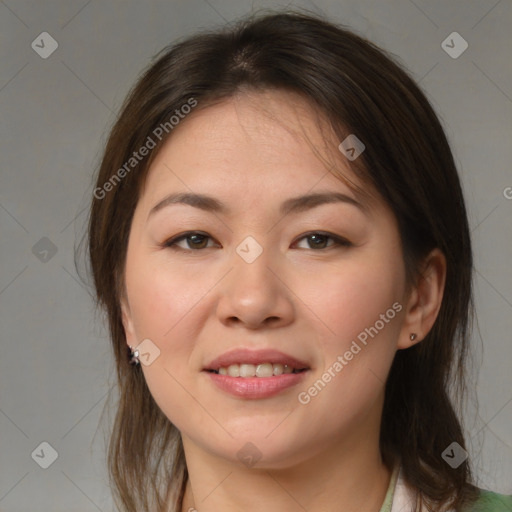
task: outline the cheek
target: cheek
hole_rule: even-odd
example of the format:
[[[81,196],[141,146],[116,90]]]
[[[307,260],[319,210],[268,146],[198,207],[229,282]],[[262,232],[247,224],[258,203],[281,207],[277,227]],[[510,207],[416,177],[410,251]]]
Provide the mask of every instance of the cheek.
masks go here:
[[[324,279],[310,279],[302,288],[300,296],[307,298],[306,303],[323,322],[326,328],[322,330],[328,339],[333,340],[333,344],[342,348],[361,332],[375,324],[383,313],[390,322],[385,322],[386,328],[381,330],[390,331],[389,327],[393,324],[399,325],[401,316],[397,314],[398,305],[393,310],[393,304],[401,301],[403,296],[404,280],[402,268],[395,264],[388,264],[361,260],[355,263],[351,263],[334,271],[329,269]],[[396,326],[393,332],[398,332]]]
[[[335,271],[331,268],[327,273],[324,286],[315,286],[312,279],[301,291],[301,297],[308,297],[307,304],[321,321],[323,335],[318,337],[319,351],[322,355],[315,377],[322,380],[310,394],[305,390],[315,401],[315,408],[327,407],[332,413],[332,422],[351,411],[356,414],[361,413],[374,401],[384,384],[396,351],[396,344],[401,327],[404,307],[402,303],[404,282],[404,274],[399,254],[381,251],[378,258],[372,256],[353,260]],[[324,388],[323,381],[328,381]]]
[[[128,295],[136,334],[139,341],[148,338],[159,348],[159,355],[150,366],[142,365],[145,380],[153,398],[163,412],[178,429],[187,428],[188,421],[200,421],[200,413],[190,405],[190,397],[186,390],[191,388],[188,362],[194,349],[194,341],[199,335],[199,322],[191,321],[200,310],[200,300],[211,286],[205,281],[193,280],[193,276],[187,276],[182,273],[171,270],[169,266],[152,266],[146,257],[144,262],[134,255],[127,263],[126,279]]]
[[[177,269],[162,253],[154,254],[143,248],[134,246],[132,251],[128,253],[125,278],[130,307],[135,324],[140,335],[160,340],[169,336],[171,331],[186,314],[198,299],[201,289],[206,288],[206,283],[194,276],[189,275],[181,269]]]
[[[392,273],[390,268],[384,269],[364,265],[364,269],[348,268],[335,274],[330,273],[329,285],[324,287],[322,292],[304,289],[300,292],[314,301],[307,303],[327,328],[322,328],[323,335],[318,338],[319,352],[323,355],[313,377],[301,390],[300,404],[304,404],[305,410],[312,411],[323,419],[321,424],[310,425],[312,429],[332,429],[333,435],[337,432],[341,421],[356,424],[369,412],[382,391],[396,351],[396,341],[401,328],[403,306],[400,302],[401,272]],[[329,411],[327,418],[324,411]],[[312,430],[311,435],[317,435]]]
[[[192,350],[194,345],[189,341],[197,335],[198,322],[189,323],[190,314],[200,303],[201,298],[208,291],[208,283],[181,272],[178,272],[169,265],[143,254],[134,253],[127,259],[126,272],[126,285],[135,332],[139,342],[147,338],[153,341],[160,350],[159,364],[168,367],[172,367],[172,363],[179,359],[184,360]]]

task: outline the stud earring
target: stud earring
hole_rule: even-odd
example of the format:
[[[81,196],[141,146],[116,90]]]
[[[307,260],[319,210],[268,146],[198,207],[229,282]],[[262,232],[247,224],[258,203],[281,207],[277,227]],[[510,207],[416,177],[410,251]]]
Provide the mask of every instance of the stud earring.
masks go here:
[[[415,333],[411,333],[410,336],[410,340],[413,341],[417,338],[417,335]]]
[[[133,366],[136,366],[140,364],[139,355],[139,351],[131,346],[128,347],[128,352],[129,364]]]

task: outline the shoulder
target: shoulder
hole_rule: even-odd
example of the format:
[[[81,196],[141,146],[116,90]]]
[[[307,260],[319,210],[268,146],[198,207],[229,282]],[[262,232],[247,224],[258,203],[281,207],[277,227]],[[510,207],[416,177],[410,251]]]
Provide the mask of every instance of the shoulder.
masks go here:
[[[479,489],[479,496],[476,501],[462,509],[460,512],[512,512],[512,495],[499,494],[485,489]],[[416,503],[416,495],[415,490],[409,487],[405,481],[402,468],[400,468],[394,492],[392,507],[390,512],[407,512],[416,510],[415,501]],[[422,504],[421,508],[421,512],[427,512],[426,506]],[[448,512],[456,512],[452,508],[445,511]]]
[[[479,498],[470,506],[463,510],[466,512],[512,512],[512,495],[505,495],[492,492],[487,490],[481,489]]]

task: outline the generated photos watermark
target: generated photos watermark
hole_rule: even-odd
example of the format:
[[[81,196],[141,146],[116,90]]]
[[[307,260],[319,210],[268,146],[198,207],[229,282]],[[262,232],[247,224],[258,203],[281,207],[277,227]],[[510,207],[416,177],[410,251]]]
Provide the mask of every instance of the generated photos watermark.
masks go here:
[[[338,355],[337,359],[329,366],[318,380],[305,391],[301,391],[298,395],[298,400],[301,404],[306,405],[326,387],[326,385],[342,371],[356,355],[360,353],[370,340],[369,338],[373,339],[404,307],[399,302],[395,302],[386,312],[381,314],[378,320],[371,326],[366,328],[357,335],[357,340],[353,339],[350,348],[342,355]]]
[[[165,122],[156,127],[146,139],[145,143],[138,150],[133,152],[131,157],[100,187],[95,188],[93,194],[95,198],[101,200],[120,183],[122,179],[142,161],[157,144],[156,140],[161,141],[165,134],[169,134],[192,110],[198,103],[196,99],[191,97],[180,108],[175,110],[173,115]]]

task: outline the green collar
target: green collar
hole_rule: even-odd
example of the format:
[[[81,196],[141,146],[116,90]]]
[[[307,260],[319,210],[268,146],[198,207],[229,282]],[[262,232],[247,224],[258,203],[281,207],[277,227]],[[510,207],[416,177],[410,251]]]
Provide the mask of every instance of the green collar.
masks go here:
[[[394,493],[399,472],[400,468],[400,464],[398,462],[395,466],[391,476],[390,483],[383,503],[381,507],[380,512],[391,512],[392,508]]]
[[[470,506],[464,507],[464,512],[512,512],[512,495],[506,495],[500,494],[486,490],[480,488],[480,497]],[[395,492],[401,465],[397,462],[392,473],[388,489],[383,503],[380,509],[380,512],[391,512],[393,508],[393,502],[394,498],[401,498]],[[399,494],[403,491],[399,490]]]

